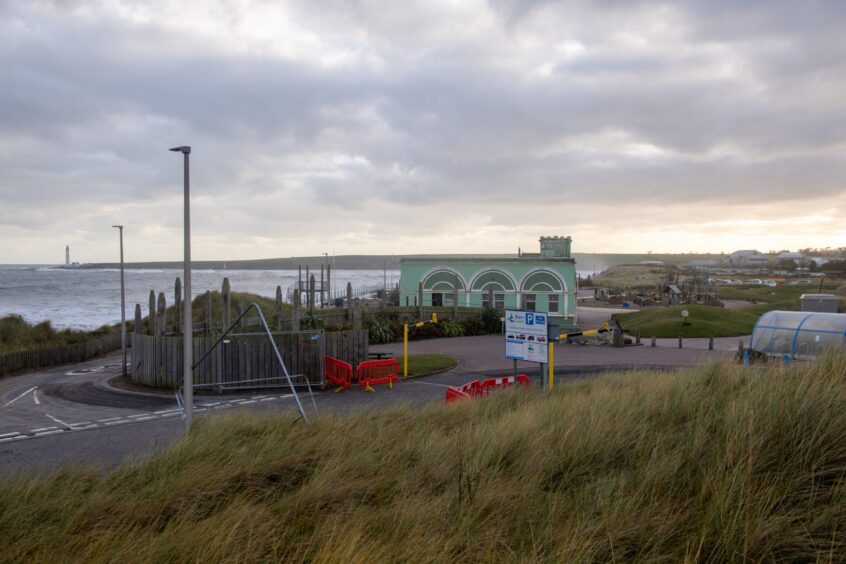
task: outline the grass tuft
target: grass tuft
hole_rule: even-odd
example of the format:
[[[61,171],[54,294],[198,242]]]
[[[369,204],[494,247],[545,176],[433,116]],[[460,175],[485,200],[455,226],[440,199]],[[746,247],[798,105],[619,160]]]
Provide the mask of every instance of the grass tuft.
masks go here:
[[[652,560],[658,561],[841,560],[846,548],[846,353],[829,355],[812,364],[747,368],[723,363],[674,373],[634,372],[560,384],[553,393],[513,390],[479,401],[323,416],[304,426],[286,415],[239,414],[202,419],[190,435],[159,456],[124,466],[104,479],[94,471],[65,471],[42,477],[19,477],[0,484],[0,520],[6,559],[88,561],[308,560],[317,562],[550,560],[569,561]]]

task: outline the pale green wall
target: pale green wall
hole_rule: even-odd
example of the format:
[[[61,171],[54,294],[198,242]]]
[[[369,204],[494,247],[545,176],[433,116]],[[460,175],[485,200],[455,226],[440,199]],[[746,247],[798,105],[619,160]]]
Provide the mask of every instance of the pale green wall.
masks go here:
[[[451,258],[401,259],[400,305],[416,305],[419,282],[425,281],[423,305],[427,307],[432,305],[432,293],[439,292],[451,297],[453,290],[453,281],[457,277],[459,289],[459,306],[482,307],[482,293],[487,293],[488,285],[495,284],[494,293],[505,293],[505,307],[509,309],[522,309],[523,294],[529,292],[536,294],[536,311],[549,311],[548,300],[550,293],[558,295],[559,313],[550,313],[551,317],[561,317],[570,325],[576,325],[576,279],[575,262],[571,259],[545,259],[537,257],[516,257],[497,259],[473,259]],[[473,285],[472,291],[467,292],[467,285]]]

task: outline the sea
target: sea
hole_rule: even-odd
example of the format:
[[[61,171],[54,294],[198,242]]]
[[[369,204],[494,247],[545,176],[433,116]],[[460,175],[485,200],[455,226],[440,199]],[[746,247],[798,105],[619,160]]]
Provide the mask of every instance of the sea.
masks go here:
[[[120,269],[69,268],[41,265],[0,265],[0,317],[11,314],[18,314],[31,324],[49,320],[56,329],[67,328],[89,330],[120,322]],[[298,278],[298,270],[228,270],[192,270],[192,293],[195,298],[208,290],[220,290],[225,277],[229,278],[231,290],[235,292],[246,292],[275,298],[276,287],[281,286],[284,299],[295,285]],[[141,303],[143,315],[147,314],[150,290],[164,292],[169,306],[173,304],[175,278],[183,278],[181,269],[125,269],[126,317],[129,321],[134,318],[135,303]],[[333,270],[331,285],[336,292],[343,294],[348,282],[355,288],[382,287],[386,281],[390,288],[400,280],[399,270]],[[579,272],[580,276],[593,275],[592,271]],[[315,276],[319,281],[319,269]]]
[[[120,322],[120,269],[106,269],[69,268],[33,265],[0,265],[0,317],[10,314],[20,315],[27,321],[33,323],[49,320],[56,329],[68,328],[89,330]],[[284,298],[290,288],[296,287],[298,270],[192,270],[192,294],[195,298],[209,290],[220,291],[225,277],[229,278],[231,290],[235,292],[247,292],[274,298],[277,286],[281,286]],[[135,304],[140,302],[143,314],[147,314],[150,290],[164,292],[169,306],[173,304],[175,278],[183,278],[182,269],[125,269],[126,316],[128,320],[134,319]],[[331,285],[338,292],[344,293],[348,281],[355,288],[383,286],[386,280],[389,287],[399,281],[399,271],[367,270],[333,270]],[[319,284],[319,269],[315,274]]]

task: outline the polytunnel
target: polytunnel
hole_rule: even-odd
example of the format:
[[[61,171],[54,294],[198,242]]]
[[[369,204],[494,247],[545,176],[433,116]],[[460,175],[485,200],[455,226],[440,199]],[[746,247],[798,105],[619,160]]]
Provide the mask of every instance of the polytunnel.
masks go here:
[[[810,359],[821,353],[827,347],[843,347],[846,342],[846,314],[790,311],[770,311],[761,316],[753,328],[750,348],[773,357],[783,358],[787,354],[791,360],[805,360]]]

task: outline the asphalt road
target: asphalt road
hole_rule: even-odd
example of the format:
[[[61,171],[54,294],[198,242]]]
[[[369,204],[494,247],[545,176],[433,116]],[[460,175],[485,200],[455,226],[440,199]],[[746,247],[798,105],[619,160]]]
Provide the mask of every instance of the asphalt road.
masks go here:
[[[149,455],[183,437],[184,425],[173,393],[138,392],[112,386],[120,372],[119,354],[75,365],[53,368],[0,379],[0,476],[54,470],[63,466],[90,466],[106,472],[124,461]],[[399,382],[392,390],[378,385],[374,394],[355,386],[345,393],[317,392],[313,397],[318,414],[364,408],[379,408],[400,403],[417,404],[443,400],[446,386],[462,384],[474,378],[510,373],[510,361],[503,360],[501,337],[489,336],[415,342],[411,352],[442,352],[459,357],[461,362],[457,368],[441,374]],[[713,361],[726,355],[717,351],[675,350],[671,347],[611,349],[607,347],[572,347],[557,354],[556,381],[636,367],[670,368]],[[295,411],[296,405],[290,390],[280,389],[245,395],[195,395],[196,419],[236,409]],[[518,371],[527,373],[536,384],[540,378],[537,365],[521,365]],[[308,416],[313,416],[314,408],[305,390],[299,393]],[[376,348],[391,350],[397,345],[384,345]]]

